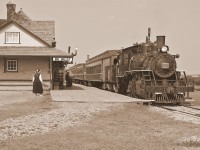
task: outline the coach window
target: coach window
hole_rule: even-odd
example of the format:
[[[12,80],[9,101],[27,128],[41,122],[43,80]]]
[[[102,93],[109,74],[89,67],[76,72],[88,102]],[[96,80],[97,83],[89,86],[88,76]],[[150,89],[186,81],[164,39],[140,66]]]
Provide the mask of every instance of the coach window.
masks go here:
[[[96,65],[98,66],[94,66],[94,70],[93,73],[101,73],[101,65]]]
[[[18,71],[18,64],[17,60],[7,60],[7,62],[6,71],[10,72],[14,72]]]

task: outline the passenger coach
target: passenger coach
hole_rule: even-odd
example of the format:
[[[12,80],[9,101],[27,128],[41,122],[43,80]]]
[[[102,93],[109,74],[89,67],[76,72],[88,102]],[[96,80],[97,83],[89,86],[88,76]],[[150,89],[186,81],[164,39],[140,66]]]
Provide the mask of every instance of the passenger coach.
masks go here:
[[[118,52],[120,51],[116,50],[109,50],[105,52],[92,58],[88,58],[90,57],[88,56],[86,63],[78,64],[72,67],[68,70],[72,76],[73,79],[75,83],[79,83],[90,86],[93,86],[105,89],[112,90],[110,91],[114,90],[116,79],[116,67]]]

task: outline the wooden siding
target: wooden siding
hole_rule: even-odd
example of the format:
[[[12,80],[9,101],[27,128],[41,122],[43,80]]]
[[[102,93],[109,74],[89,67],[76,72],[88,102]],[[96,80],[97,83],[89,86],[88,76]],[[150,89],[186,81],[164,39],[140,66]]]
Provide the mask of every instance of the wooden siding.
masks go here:
[[[41,75],[42,73],[43,80],[50,80],[49,61],[49,57],[0,57],[0,80],[22,80],[20,81],[26,80],[30,80],[31,82],[33,74],[37,69],[41,69],[42,70]],[[5,72],[5,66],[4,68],[5,63],[4,59],[17,59],[18,61],[18,72]]]

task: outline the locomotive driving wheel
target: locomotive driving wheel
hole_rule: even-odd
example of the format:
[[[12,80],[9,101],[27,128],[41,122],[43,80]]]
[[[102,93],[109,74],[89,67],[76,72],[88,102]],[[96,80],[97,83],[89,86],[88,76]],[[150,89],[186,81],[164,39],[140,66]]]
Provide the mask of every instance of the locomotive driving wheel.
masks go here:
[[[145,88],[146,86],[145,81],[142,79],[138,78],[135,82],[135,85],[136,97],[141,99],[145,99],[147,97],[147,93]]]
[[[129,80],[129,82],[127,88],[127,96],[132,97],[136,97],[136,92],[135,81],[136,80],[133,79]]]

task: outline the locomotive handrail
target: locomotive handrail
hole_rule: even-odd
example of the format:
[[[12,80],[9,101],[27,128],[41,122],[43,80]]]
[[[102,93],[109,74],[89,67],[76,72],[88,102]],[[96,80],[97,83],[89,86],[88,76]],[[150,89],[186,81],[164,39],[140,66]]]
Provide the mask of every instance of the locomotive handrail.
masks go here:
[[[81,73],[79,74],[73,74],[70,76],[79,75],[85,75]]]
[[[88,73],[84,75],[92,75],[101,74],[103,73],[92,73],[88,74]]]
[[[131,71],[126,71],[126,72],[139,71],[147,71],[145,72],[149,71],[153,71],[151,70],[129,70]]]
[[[128,73],[136,72],[143,71],[147,72],[152,70],[129,70],[131,71],[126,71],[122,77],[126,75]]]
[[[155,76],[153,71],[151,71],[153,75],[154,81],[155,86],[157,84],[155,78]]]

